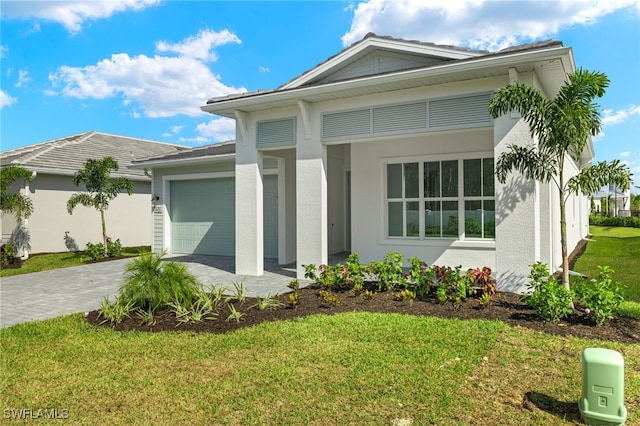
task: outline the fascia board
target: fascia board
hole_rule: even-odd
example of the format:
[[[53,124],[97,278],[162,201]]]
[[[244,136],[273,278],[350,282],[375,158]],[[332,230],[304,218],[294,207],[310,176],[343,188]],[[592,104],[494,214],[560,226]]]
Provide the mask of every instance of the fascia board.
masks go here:
[[[58,169],[38,167],[33,167],[26,165],[25,168],[31,171],[38,173],[61,176],[74,176],[77,171]],[[132,175],[124,173],[116,173],[111,173],[111,177],[124,177],[136,181],[148,181],[150,180],[147,176]],[[128,167],[134,168],[131,164]]]
[[[233,160],[235,163],[235,154],[223,154],[225,155],[210,156],[176,159],[152,160],[148,161],[144,161],[130,165],[131,168],[138,169],[144,169],[162,167],[168,167],[188,165],[194,165],[208,163],[216,163],[229,161]]]
[[[405,80],[440,76],[446,74],[473,71],[496,67],[512,67],[527,63],[561,58],[566,67],[573,68],[573,58],[570,47],[559,47],[550,49],[512,54],[504,56],[475,58],[467,61],[440,65],[432,67],[414,70],[407,70],[389,74],[372,76],[350,80],[330,83],[319,86],[314,86],[281,90],[235,99],[227,100],[201,106],[201,110],[214,114],[234,117],[228,113],[233,114],[233,110],[243,110],[245,107],[263,103],[267,109],[270,102],[292,101],[292,107],[299,100],[309,96],[325,93],[342,91],[374,85],[381,85]]]

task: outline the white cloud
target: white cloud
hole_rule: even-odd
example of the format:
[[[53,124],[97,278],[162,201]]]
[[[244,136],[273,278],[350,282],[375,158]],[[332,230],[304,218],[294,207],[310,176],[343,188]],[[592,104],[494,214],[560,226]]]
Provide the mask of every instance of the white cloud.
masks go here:
[[[624,151],[626,152],[622,152],[618,155],[621,157],[626,158],[631,156],[631,152],[629,151]]]
[[[73,1],[16,1],[2,2],[3,17],[14,19],[40,19],[57,23],[63,25],[70,33],[75,34],[81,30],[85,21],[108,18],[116,13],[131,10],[137,11],[158,4],[160,0],[108,0],[96,1],[77,0]],[[39,24],[35,23],[30,32],[39,31]]]
[[[175,125],[170,127],[170,131],[174,134],[176,134],[180,132],[184,127],[184,125]]]
[[[7,52],[8,54],[9,49],[8,47],[4,45],[0,45],[0,58],[4,58],[6,55]]]
[[[1,109],[5,107],[10,106],[16,102],[17,102],[17,99],[9,95],[9,94],[2,90],[0,90],[0,109]]]
[[[226,117],[224,118],[213,119],[205,123],[201,123],[196,126],[196,130],[200,133],[201,136],[211,139],[215,142],[221,142],[235,139],[235,120]]]
[[[343,44],[347,46],[361,39],[369,32],[401,38],[422,40],[442,44],[458,45],[481,49],[495,50],[536,39],[551,37],[561,29],[576,25],[588,25],[596,22],[599,18],[622,8],[632,7],[640,12],[640,3],[636,0],[586,0],[528,1],[508,2],[493,0],[462,0],[458,1],[446,0],[369,0],[356,5],[350,30],[342,37]]]
[[[30,81],[32,81],[32,79],[29,75],[28,71],[24,70],[19,70],[18,75],[18,79],[16,83],[15,82],[15,87],[21,87],[25,85]]]
[[[123,99],[123,105],[137,104],[141,112],[136,111],[134,116],[159,117],[167,117],[182,114],[193,116],[205,114],[199,109],[209,98],[247,91],[242,87],[238,88],[224,85],[199,56],[206,50],[187,47],[199,44],[196,38],[189,38],[184,42],[171,45],[171,51],[181,50],[189,56],[166,56],[156,55],[152,57],[141,55],[131,57],[126,53],[115,54],[92,65],[81,67],[60,66],[56,72],[48,74],[54,88],[64,96],[82,99],[88,98],[103,99],[120,95]],[[197,37],[205,39],[208,60],[212,57],[210,50],[213,46],[210,31],[200,31]],[[222,36],[218,40],[225,39],[232,43],[237,38]]]
[[[202,30],[196,35],[185,39],[179,43],[170,43],[166,41],[160,41],[156,43],[156,50],[160,52],[167,52],[176,53],[181,56],[208,61],[213,61],[217,60],[217,56],[212,49],[219,46],[231,43],[242,44],[241,40],[234,34],[227,30],[216,32],[209,30]]]
[[[640,115],[640,105],[631,105],[625,109],[617,110],[607,109],[603,111],[602,116],[602,124],[606,126],[607,125],[613,125],[620,124],[628,120],[633,116]]]
[[[200,136],[192,138],[182,138],[184,137],[179,138],[179,142],[186,143],[204,144],[209,142],[211,141],[207,138]]]
[[[262,66],[259,66],[259,72],[262,73],[269,73],[271,72],[270,68]]]

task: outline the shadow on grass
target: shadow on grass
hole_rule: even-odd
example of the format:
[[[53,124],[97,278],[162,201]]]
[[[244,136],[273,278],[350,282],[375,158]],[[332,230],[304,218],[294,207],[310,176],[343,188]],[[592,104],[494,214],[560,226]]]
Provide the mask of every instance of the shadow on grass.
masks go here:
[[[530,391],[525,394],[523,400],[523,404],[526,408],[531,409],[534,407],[549,413],[564,420],[577,422],[581,422],[581,417],[577,401],[567,402],[560,401],[553,397],[542,393]]]

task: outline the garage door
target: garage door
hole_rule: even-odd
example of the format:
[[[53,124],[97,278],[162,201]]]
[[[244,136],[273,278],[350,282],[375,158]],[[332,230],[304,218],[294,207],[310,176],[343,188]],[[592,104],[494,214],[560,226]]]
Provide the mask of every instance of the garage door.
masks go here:
[[[235,178],[208,179],[170,181],[171,250],[174,253],[235,256]],[[265,176],[264,187],[264,249],[265,257],[277,258],[278,251],[277,206],[277,175]]]

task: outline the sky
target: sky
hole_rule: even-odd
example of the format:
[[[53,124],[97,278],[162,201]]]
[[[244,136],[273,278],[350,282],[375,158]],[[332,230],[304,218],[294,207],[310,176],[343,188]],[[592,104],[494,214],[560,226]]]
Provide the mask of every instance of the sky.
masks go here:
[[[596,161],[619,159],[629,165],[634,175],[634,185],[640,186],[640,0],[501,1],[489,0],[239,1],[170,1],[156,0],[62,1],[0,1],[0,148],[6,150],[92,130],[190,146],[197,146],[235,139],[234,121],[202,112],[200,108],[209,98],[240,92],[277,88],[364,37],[368,33],[494,51],[508,46],[555,38],[572,48],[577,67],[603,72],[612,80],[605,96],[598,100],[603,126],[601,134],[594,138]]]

